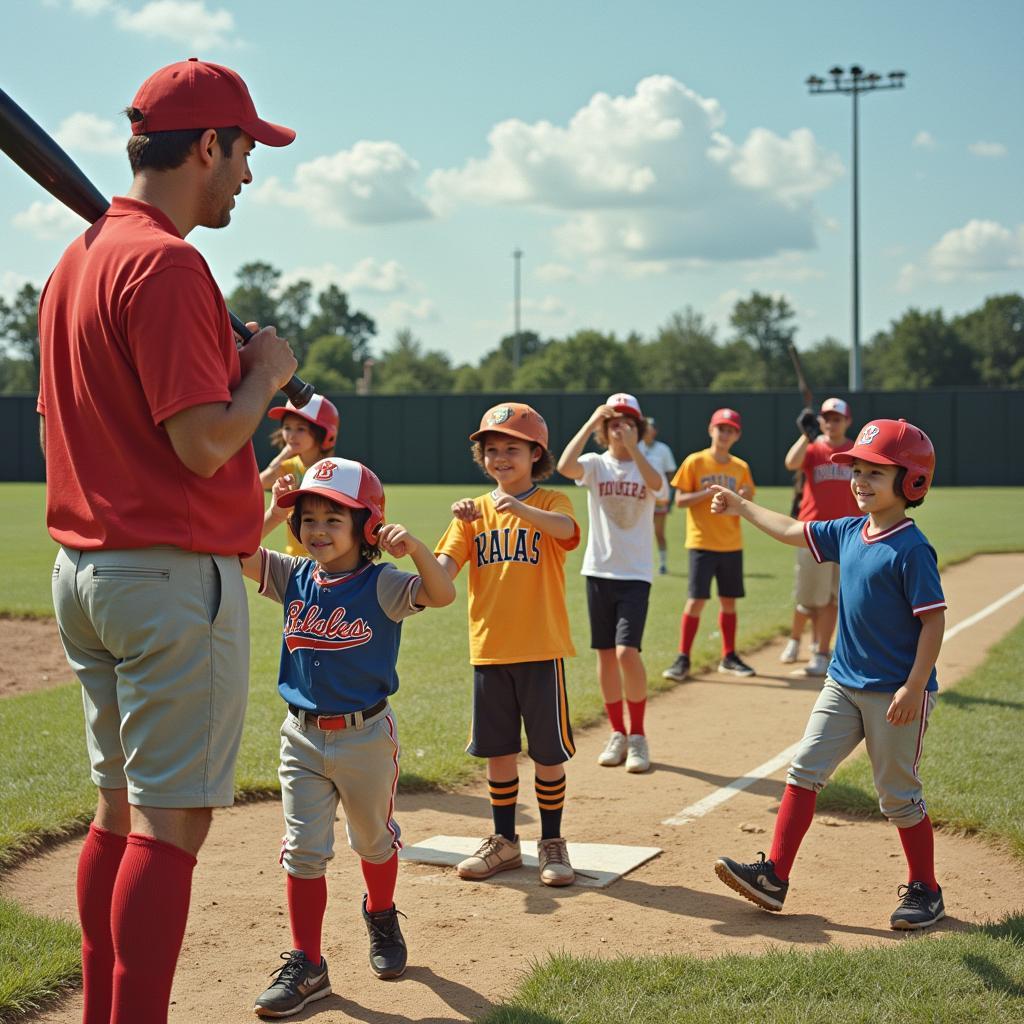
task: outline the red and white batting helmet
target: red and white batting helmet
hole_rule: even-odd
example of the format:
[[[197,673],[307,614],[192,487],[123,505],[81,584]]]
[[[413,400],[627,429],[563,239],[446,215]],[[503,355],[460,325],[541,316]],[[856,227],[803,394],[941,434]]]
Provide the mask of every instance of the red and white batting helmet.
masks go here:
[[[338,432],[340,420],[338,409],[332,402],[322,395],[314,394],[302,408],[296,408],[290,401],[284,406],[271,408],[267,414],[270,419],[281,420],[287,415],[294,415],[323,428],[326,434],[323,444],[324,449],[334,447]]]
[[[523,403],[507,402],[495,406],[485,412],[481,420],[479,429],[468,437],[475,442],[488,432],[507,434],[537,444],[547,450],[549,439],[548,428],[542,416],[531,407]]]
[[[302,494],[311,494],[350,508],[365,509],[370,513],[364,528],[364,539],[371,545],[377,543],[377,532],[384,522],[385,506],[385,495],[383,486],[377,475],[360,462],[333,457],[320,460],[309,468],[304,475],[301,487],[282,496],[277,503],[282,507],[292,507]]]
[[[610,407],[620,414],[629,416],[636,420],[644,418],[639,403],[635,396],[627,393],[616,393],[609,396],[606,403]]]
[[[931,441],[924,432],[906,420],[877,419],[865,424],[851,448],[831,455],[831,462],[848,464],[857,459],[871,463],[893,465],[906,469],[902,487],[903,495],[911,502],[924,497],[930,487],[935,467],[935,452]]]

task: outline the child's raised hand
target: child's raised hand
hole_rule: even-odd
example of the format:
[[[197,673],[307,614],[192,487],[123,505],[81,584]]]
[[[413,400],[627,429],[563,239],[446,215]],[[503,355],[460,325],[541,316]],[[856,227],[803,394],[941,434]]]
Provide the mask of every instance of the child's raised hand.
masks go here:
[[[411,554],[416,545],[420,543],[402,524],[390,523],[383,526],[378,533],[378,544],[384,552],[398,558]]]
[[[469,498],[459,500],[452,504],[451,511],[453,517],[465,522],[472,522],[481,516],[473,499]]]
[[[712,493],[711,512],[715,514],[738,515],[741,503],[743,499],[740,495],[723,486],[713,483],[709,488]]]
[[[630,452],[634,452],[639,439],[636,422],[630,417],[622,416],[619,422],[608,431],[610,437],[621,442]]]
[[[298,483],[294,475],[289,473],[281,475],[274,483],[272,490],[273,503],[274,511],[285,517],[289,514],[289,510],[279,505],[279,499],[288,493],[297,489]]]
[[[612,407],[606,404],[602,404],[597,406],[590,420],[595,426],[603,420],[614,418],[619,415]]]

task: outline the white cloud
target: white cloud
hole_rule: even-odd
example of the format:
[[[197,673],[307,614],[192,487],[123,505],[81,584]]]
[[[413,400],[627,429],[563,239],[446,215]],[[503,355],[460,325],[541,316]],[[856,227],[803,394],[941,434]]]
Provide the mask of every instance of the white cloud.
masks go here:
[[[921,130],[915,136],[913,140],[912,145],[917,148],[932,149],[936,148],[936,142],[931,133],[925,130]]]
[[[514,119],[501,122],[490,132],[488,155],[468,160],[462,167],[434,171],[426,183],[436,210],[467,202],[495,205],[526,205],[570,215],[555,231],[563,253],[595,259],[607,256],[625,262],[697,259],[722,260],[763,257],[787,249],[807,249],[814,245],[810,197],[843,173],[839,158],[820,149],[811,132],[801,128],[782,138],[761,127],[737,145],[723,133],[724,115],[716,100],[704,97],[667,75],[641,79],[632,95],[612,97],[599,92],[562,127],[543,120],[530,124]]]
[[[547,283],[556,283],[579,280],[579,274],[569,266],[555,262],[547,262],[537,266],[532,275],[535,279]]]
[[[361,260],[346,274],[341,277],[341,287],[346,291],[370,291],[385,294],[391,294],[406,291],[409,285],[408,276],[404,267],[394,259],[383,261],[379,261],[372,257],[368,257]]]
[[[358,141],[352,148],[301,164],[296,168],[291,188],[275,177],[253,190],[257,200],[304,210],[314,223],[330,227],[387,223],[427,218],[431,216],[430,210],[414,190],[419,165],[397,144],[390,141]]]
[[[921,264],[907,263],[902,267],[896,283],[897,291],[907,292],[922,283],[936,281],[943,283],[966,280],[976,280],[1007,272],[1018,273],[1024,266],[1024,224],[1020,224],[1014,229],[990,220],[972,219],[963,226],[946,232],[927,252]]]
[[[432,300],[424,298],[414,302],[396,300],[388,304],[381,318],[390,324],[405,325],[411,322],[426,323],[435,323],[441,318]]]
[[[68,239],[83,230],[85,226],[83,220],[56,199],[46,201],[35,201],[25,210],[14,215],[12,222],[16,227],[29,233],[41,240]]]
[[[526,298],[522,303],[522,312],[536,318],[544,318],[554,320],[563,320],[571,316],[572,312],[561,300],[554,296],[548,295],[539,300]]]
[[[1006,156],[1008,151],[1004,144],[996,142],[979,141],[969,145],[968,150],[974,155],[983,158],[1000,158]]]
[[[27,276],[15,271],[5,270],[0,273],[0,297],[9,300],[13,299],[25,284],[29,283],[33,280]]]
[[[208,10],[203,0],[152,0],[136,11],[120,7],[114,8],[115,25],[120,29],[153,38],[163,38],[200,50],[224,45],[231,42],[235,29],[234,16],[227,10]]]
[[[64,147],[72,152],[86,152],[103,154],[124,153],[129,133],[127,122],[122,126],[87,112],[76,112],[63,120],[55,133],[56,140]]]
[[[97,14],[112,7],[112,0],[71,0],[71,6],[74,11],[92,16]]]

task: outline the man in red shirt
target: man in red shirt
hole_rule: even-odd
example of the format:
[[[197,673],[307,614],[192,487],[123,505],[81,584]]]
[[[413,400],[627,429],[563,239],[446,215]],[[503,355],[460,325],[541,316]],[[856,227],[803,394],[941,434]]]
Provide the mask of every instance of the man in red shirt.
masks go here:
[[[797,516],[800,521],[821,521],[861,515],[851,492],[849,466],[831,463],[831,454],[849,449],[853,442],[845,437],[852,420],[848,403],[838,397],[825,399],[817,416],[810,408],[803,411],[796,422],[802,433],[788,451],[785,460],[787,471],[802,471],[804,478],[803,492]],[[797,551],[795,599],[798,610],[805,612],[812,621],[815,645],[805,671],[808,675],[825,676],[828,665],[831,639],[835,628],[838,610],[838,565],[834,563],[818,563],[803,549]],[[781,656],[784,662],[796,661],[800,634],[792,635]]]
[[[92,779],[98,789],[97,813],[80,855],[77,890],[83,937],[84,1024],[163,1023],[189,906],[192,872],[215,806],[230,806],[248,684],[248,613],[238,556],[257,549],[264,506],[251,439],[274,393],[297,369],[291,348],[267,326],[238,351],[224,302],[204,258],[183,239],[197,226],[225,227],[242,186],[252,180],[247,158],[256,144],[287,146],[295,132],[260,119],[243,80],[231,69],[193,59],[164,67],[144,82],[127,113],[133,129],[127,152],[134,176],[128,196],[115,198],[109,211],[68,248],[42,291],[39,319],[41,368],[38,404],[47,470],[47,526],[60,547],[53,572],[53,596],[61,638],[82,687]]]

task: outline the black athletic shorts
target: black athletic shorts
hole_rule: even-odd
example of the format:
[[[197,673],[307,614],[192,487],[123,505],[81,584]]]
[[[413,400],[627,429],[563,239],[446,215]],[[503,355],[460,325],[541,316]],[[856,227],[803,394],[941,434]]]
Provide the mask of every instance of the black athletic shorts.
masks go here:
[[[591,632],[591,649],[608,649],[620,646],[631,647],[640,650],[648,609],[651,583],[640,580],[623,580],[586,576],[586,590]]]
[[[563,660],[555,659],[547,661],[474,666],[473,716],[467,753],[484,758],[515,754],[521,751],[521,728],[525,727],[529,756],[536,762],[547,766],[567,762],[575,752],[569,713]]]
[[[711,595],[711,579],[715,578],[718,597],[741,598],[745,596],[743,580],[743,551],[720,552],[697,549],[689,549],[689,578],[688,597],[692,599],[709,599]]]

